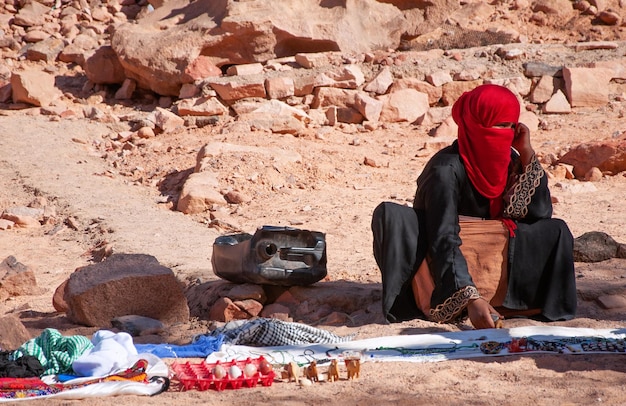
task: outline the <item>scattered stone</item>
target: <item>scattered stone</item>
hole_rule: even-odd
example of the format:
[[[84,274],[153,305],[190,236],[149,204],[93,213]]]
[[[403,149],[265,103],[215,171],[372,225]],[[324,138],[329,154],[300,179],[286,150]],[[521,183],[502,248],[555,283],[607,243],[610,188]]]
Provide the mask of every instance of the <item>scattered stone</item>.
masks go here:
[[[597,15],[598,20],[607,25],[620,25],[622,19],[621,15],[616,12],[606,10],[599,12]]]
[[[328,55],[325,53],[298,53],[294,55],[295,59],[295,62],[304,68],[310,69],[315,68],[322,67],[330,65],[330,61]]]
[[[7,230],[11,229],[15,226],[15,222],[12,221],[7,219],[0,218],[0,230]]]
[[[43,71],[31,70],[19,71],[21,72],[14,71],[11,77],[12,98],[14,103],[27,103],[36,106],[48,106],[61,96],[61,92],[55,87],[55,83],[54,76]]]
[[[547,102],[543,105],[542,112],[548,114],[562,114],[571,112],[571,106],[564,93],[559,89],[558,89]]]
[[[263,65],[260,63],[251,63],[253,64],[233,65],[227,68],[226,74],[229,76],[238,76],[259,74],[263,73]]]
[[[211,57],[203,55],[200,55],[185,67],[182,77],[183,83],[193,83],[194,81],[214,77],[219,77],[223,75],[221,69],[214,64]]]
[[[141,138],[146,139],[155,137],[155,135],[154,131],[151,127],[145,126],[140,128],[137,132],[137,136]]]
[[[173,113],[161,107],[157,107],[154,115],[155,121],[156,126],[160,128],[164,133],[172,132],[181,128],[184,126],[184,119]]]
[[[42,225],[39,221],[43,219],[44,209],[21,206],[13,207],[5,209],[0,216],[0,218],[13,222],[16,227],[27,228],[38,228]]]
[[[609,100],[609,83],[613,76],[613,70],[605,68],[580,68],[566,67],[562,69],[565,82],[566,95],[572,107],[594,107],[605,106]]]
[[[112,327],[128,333],[132,336],[135,337],[147,335],[160,334],[165,330],[165,325],[160,321],[149,317],[134,315],[126,315],[113,318],[111,322]]]
[[[96,49],[85,57],[84,67],[85,73],[90,81],[95,84],[122,84],[127,77],[115,51],[109,46],[103,46]]]
[[[250,202],[252,199],[244,193],[237,191],[228,191],[224,196],[224,197],[228,203],[233,204],[240,204]]]
[[[215,204],[226,204],[224,196],[218,191],[219,183],[214,173],[207,171],[192,173],[187,179],[184,184],[180,194],[176,209],[182,213],[189,214],[201,213],[207,210]]]
[[[602,295],[596,299],[599,305],[603,308],[608,310],[626,308],[626,297],[619,295]]]
[[[603,177],[603,175],[599,168],[595,167],[593,167],[585,174],[584,179],[586,181],[596,182],[601,180]]]
[[[263,304],[266,302],[267,298],[265,291],[261,285],[245,283],[246,284],[238,284],[233,287],[227,294],[228,297],[236,301],[241,300],[252,299]]]
[[[591,41],[589,42],[580,42],[575,44],[574,49],[578,52],[586,50],[607,49],[615,49],[619,47],[618,43],[611,41]]]
[[[31,268],[21,263],[13,256],[9,256],[0,263],[0,299],[5,300],[9,297],[15,296],[34,295],[42,293],[37,284],[34,272]]]
[[[291,317],[289,316],[290,310],[289,308],[281,304],[276,303],[272,303],[264,307],[261,313],[261,317],[272,318],[284,321],[293,321]]]
[[[194,84],[190,83],[184,83],[181,87],[178,97],[180,99],[194,98],[198,96],[200,94],[201,90],[199,87]]]
[[[529,100],[530,102],[539,104],[544,103],[550,100],[555,91],[555,79],[553,76],[543,75],[533,89],[530,95]]]
[[[439,87],[447,83],[453,82],[453,79],[449,72],[445,71],[438,71],[433,73],[426,76],[426,80],[432,85],[438,87]]]
[[[135,91],[137,86],[136,81],[129,79],[125,79],[120,88],[116,91],[115,95],[115,99],[122,100],[131,99]]]
[[[574,239],[574,260],[577,262],[598,262],[617,257],[617,253],[620,246],[612,237],[605,233],[596,231],[588,232]]]
[[[224,115],[228,114],[228,110],[217,98],[208,96],[196,98],[186,98],[177,103],[177,110],[179,115],[184,116],[188,115],[195,116],[209,116]]]
[[[365,157],[364,160],[364,165],[377,168],[377,167],[381,167],[380,166],[374,159],[367,157]]]
[[[371,92],[377,94],[385,94],[390,87],[394,81],[393,75],[390,68],[388,66],[384,66],[381,70],[363,89],[367,92]]]
[[[553,66],[540,62],[530,62],[523,64],[524,70],[524,75],[528,77],[541,77],[545,76],[558,77],[562,77],[562,66]]]
[[[249,318],[256,317],[260,314],[263,309],[263,305],[259,302],[255,300],[251,299],[244,299],[246,300],[233,301],[234,305],[236,306],[247,314]]]
[[[265,82],[264,78],[260,77],[256,79],[250,78],[244,81],[243,78],[236,78],[239,80],[227,80],[210,79],[207,83],[211,88],[215,90],[221,99],[227,102],[247,98],[266,98]]]
[[[358,111],[366,120],[371,122],[375,122],[379,121],[384,105],[382,101],[373,98],[364,93],[358,93],[355,97],[355,106]]]
[[[383,108],[380,117],[380,121],[393,122],[407,122],[412,123],[425,115],[429,108],[429,102],[427,94],[411,89],[403,89],[387,95],[380,96],[383,103]]]
[[[222,322],[228,322],[233,320],[248,319],[250,318],[250,315],[238,307],[230,298],[226,297],[222,297],[217,300],[211,307],[208,315],[210,320]]]
[[[294,79],[290,77],[273,77],[265,79],[265,84],[267,95],[270,99],[283,99],[295,95],[295,88]]]
[[[16,315],[7,315],[0,318],[0,348],[4,351],[13,351],[17,349],[32,338],[29,332]]]
[[[48,38],[36,43],[27,50],[26,54],[26,58],[31,61],[35,61],[54,62],[65,46],[64,42],[60,39],[56,38]]]
[[[443,93],[442,87],[433,86],[429,83],[425,81],[419,80],[415,78],[402,78],[394,81],[392,85],[389,90],[389,94],[395,92],[401,89],[411,88],[419,92],[424,93],[428,95],[429,105],[432,106],[438,104],[442,97]]]
[[[626,140],[622,139],[616,140],[610,140],[585,143],[575,146],[562,156],[559,162],[573,165],[573,173],[577,179],[583,179],[589,171],[594,167],[598,168],[603,173],[614,175],[626,170]]]

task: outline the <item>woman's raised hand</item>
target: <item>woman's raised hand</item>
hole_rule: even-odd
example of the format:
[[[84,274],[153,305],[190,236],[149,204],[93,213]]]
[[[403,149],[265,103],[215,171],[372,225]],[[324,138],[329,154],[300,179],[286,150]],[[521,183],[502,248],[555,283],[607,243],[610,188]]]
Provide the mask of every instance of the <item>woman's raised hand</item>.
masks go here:
[[[514,148],[519,152],[522,163],[524,166],[528,164],[532,158],[535,152],[532,147],[530,139],[530,130],[524,123],[518,122],[515,128],[515,133],[512,145],[513,149]]]

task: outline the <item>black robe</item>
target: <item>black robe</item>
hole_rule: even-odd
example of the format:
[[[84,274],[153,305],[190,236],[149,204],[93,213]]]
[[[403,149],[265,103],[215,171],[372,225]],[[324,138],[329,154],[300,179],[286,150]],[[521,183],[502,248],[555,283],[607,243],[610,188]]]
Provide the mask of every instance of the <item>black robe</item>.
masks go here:
[[[383,292],[383,313],[388,321],[395,322],[427,316],[422,314],[415,303],[411,282],[421,262],[429,255],[429,268],[436,285],[431,298],[431,308],[435,308],[460,289],[474,285],[461,250],[459,215],[489,219],[489,201],[475,189],[467,175],[455,141],[452,145],[441,150],[430,159],[417,181],[417,190],[413,208],[390,202],[383,202],[375,209],[372,220],[374,255],[382,274]],[[573,237],[564,221],[552,217],[552,203],[545,173],[534,157],[531,163],[523,169],[516,152],[512,149],[512,157],[504,202],[505,216],[514,220],[517,226],[514,237],[509,238],[508,265],[508,287],[503,306],[513,310],[541,309],[541,315],[550,320],[572,319],[576,311],[576,292],[573,255]]]

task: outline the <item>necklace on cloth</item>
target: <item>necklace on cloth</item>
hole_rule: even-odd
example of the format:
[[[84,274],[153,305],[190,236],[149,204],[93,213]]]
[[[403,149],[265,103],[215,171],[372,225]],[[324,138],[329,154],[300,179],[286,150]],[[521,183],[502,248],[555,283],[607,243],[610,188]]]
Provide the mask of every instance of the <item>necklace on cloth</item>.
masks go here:
[[[455,343],[451,346],[445,347],[436,347],[416,348],[394,347],[378,347],[373,350],[376,351],[396,351],[405,356],[431,355],[438,354],[453,353],[465,349],[474,349],[480,347],[476,343],[469,345],[462,346]]]

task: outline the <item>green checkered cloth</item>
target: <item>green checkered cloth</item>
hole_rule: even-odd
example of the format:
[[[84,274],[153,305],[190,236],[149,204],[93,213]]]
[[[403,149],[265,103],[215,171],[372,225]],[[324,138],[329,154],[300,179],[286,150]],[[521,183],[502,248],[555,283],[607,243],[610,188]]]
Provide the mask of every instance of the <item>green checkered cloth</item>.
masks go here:
[[[85,352],[94,346],[87,337],[78,335],[64,337],[57,329],[48,328],[43,331],[40,336],[28,341],[12,353],[12,357],[14,360],[26,355],[34,356],[39,360],[44,369],[43,375],[49,375],[73,373],[72,366],[73,361]]]

